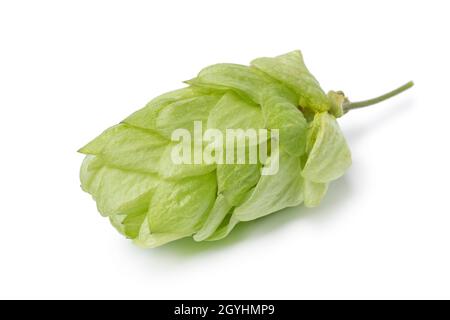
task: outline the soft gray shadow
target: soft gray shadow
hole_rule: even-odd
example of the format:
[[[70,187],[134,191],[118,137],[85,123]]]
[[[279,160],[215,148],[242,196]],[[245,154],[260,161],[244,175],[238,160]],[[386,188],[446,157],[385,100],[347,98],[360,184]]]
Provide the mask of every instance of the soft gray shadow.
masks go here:
[[[413,99],[411,98],[404,98],[401,102],[397,103],[392,103],[392,106],[383,107],[383,110],[379,110],[373,117],[369,117],[368,121],[360,122],[353,122],[345,125],[345,134],[347,139],[353,143],[358,143],[364,136],[368,132],[376,131],[378,127],[382,127],[384,122],[385,123],[395,118],[397,118],[403,115],[407,112],[410,112],[414,106]],[[363,109],[351,111],[343,117],[351,117],[352,113],[361,112],[370,112],[371,108],[375,109],[379,106],[375,105],[367,108],[367,110]]]

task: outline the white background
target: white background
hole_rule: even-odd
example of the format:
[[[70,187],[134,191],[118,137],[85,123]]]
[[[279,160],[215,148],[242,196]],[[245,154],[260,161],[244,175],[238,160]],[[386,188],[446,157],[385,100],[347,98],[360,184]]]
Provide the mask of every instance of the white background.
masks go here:
[[[183,299],[222,298],[450,298],[450,263],[449,148],[450,126],[448,1],[165,1],[19,1],[1,1],[0,8],[0,195],[0,298],[176,298]],[[78,171],[83,157],[76,150],[109,126],[113,125],[157,95],[181,86],[181,81],[193,77],[202,67],[219,62],[247,63],[255,57],[277,55],[300,48],[309,67],[325,89],[342,89],[354,100],[370,98],[414,79],[416,87],[401,96],[379,105],[349,113],[340,122],[353,153],[353,165],[346,176],[333,184],[322,206],[316,209],[292,208],[257,221],[241,225],[224,241],[213,243],[197,243],[187,239],[153,250],[141,250],[123,238],[97,213],[94,201],[79,189]]]

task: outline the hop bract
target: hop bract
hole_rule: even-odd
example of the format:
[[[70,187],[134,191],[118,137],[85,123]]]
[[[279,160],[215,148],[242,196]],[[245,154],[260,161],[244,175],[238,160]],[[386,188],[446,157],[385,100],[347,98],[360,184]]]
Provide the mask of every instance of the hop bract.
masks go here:
[[[81,169],[81,187],[95,198],[99,212],[110,220],[117,230],[140,246],[155,247],[180,238],[192,236],[197,241],[222,239],[228,235],[239,222],[250,221],[291,206],[303,205],[310,207],[319,205],[330,182],[342,176],[351,163],[351,154],[336,119],[343,114],[344,95],[335,92],[325,93],[305,66],[300,51],[295,51],[273,58],[257,58],[248,66],[233,64],[216,64],[203,69],[196,78],[186,81],[187,87],[161,95],[117,125],[108,129],[80,150],[86,156]],[[261,162],[240,164],[214,163],[191,163],[175,164],[170,157],[176,143],[171,138],[173,131],[182,128],[192,133],[195,121],[200,121],[203,127],[224,131],[228,128],[279,130],[278,149],[270,137],[259,142],[268,149],[268,157]],[[278,166],[277,174],[261,175],[262,168],[274,164]]]

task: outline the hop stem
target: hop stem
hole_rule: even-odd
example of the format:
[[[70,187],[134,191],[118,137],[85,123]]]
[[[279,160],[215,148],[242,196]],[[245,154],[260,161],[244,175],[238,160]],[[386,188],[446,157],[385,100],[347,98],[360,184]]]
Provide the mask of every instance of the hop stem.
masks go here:
[[[378,97],[372,99],[356,102],[351,103],[351,102],[348,103],[343,106],[344,110],[344,113],[347,113],[349,111],[354,109],[366,107],[380,102],[386,100],[403,92],[412,87],[415,84],[411,81],[392,91]]]

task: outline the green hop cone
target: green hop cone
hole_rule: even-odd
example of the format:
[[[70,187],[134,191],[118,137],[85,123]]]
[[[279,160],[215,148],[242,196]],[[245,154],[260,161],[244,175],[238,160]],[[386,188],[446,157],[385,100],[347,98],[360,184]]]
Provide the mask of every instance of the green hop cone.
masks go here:
[[[412,82],[379,98],[351,104],[343,93],[330,91],[327,95],[306,67],[300,50],[273,58],[257,58],[248,66],[233,64],[216,64],[203,69],[196,78],[186,81],[187,87],[161,95],[117,125],[110,128],[78,151],[86,155],[80,175],[82,189],[92,195],[101,214],[109,219],[118,231],[142,247],[155,247],[182,238],[192,236],[197,241],[222,239],[228,235],[239,222],[250,221],[292,206],[304,205],[310,207],[318,206],[325,195],[330,182],[342,176],[351,164],[351,154],[336,119],[352,109],[374,104],[411,87]],[[256,147],[259,152],[256,163],[230,163],[198,161],[175,163],[171,157],[178,143],[171,138],[176,129],[183,129],[195,137],[196,123],[204,129],[214,129],[226,135],[227,129],[254,129],[280,133],[276,139],[270,133],[258,140]],[[278,168],[275,174],[263,174],[265,168]],[[251,144],[247,143],[244,157],[249,158]],[[208,145],[200,141],[200,148],[203,153]]]

